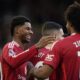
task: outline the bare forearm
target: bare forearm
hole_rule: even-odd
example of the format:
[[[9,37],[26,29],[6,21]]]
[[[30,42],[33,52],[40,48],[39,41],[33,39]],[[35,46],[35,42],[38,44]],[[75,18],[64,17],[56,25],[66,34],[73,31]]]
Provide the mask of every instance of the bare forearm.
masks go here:
[[[44,79],[48,77],[49,77],[49,76],[52,72],[53,70],[50,66],[46,65],[44,65],[44,66],[37,69],[35,68],[32,69],[31,74],[36,77],[40,79]]]

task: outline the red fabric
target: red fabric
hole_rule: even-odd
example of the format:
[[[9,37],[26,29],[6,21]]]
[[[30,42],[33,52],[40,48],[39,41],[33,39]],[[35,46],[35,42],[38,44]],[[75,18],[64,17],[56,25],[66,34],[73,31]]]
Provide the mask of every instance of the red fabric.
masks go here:
[[[43,65],[44,64],[42,64],[47,54],[48,52],[49,54],[49,49],[43,48],[38,50],[38,54],[36,55],[32,58],[30,60],[35,67],[39,67]],[[31,76],[29,80],[35,80],[35,78]]]
[[[72,35],[68,37],[67,37],[64,39],[56,43],[52,50],[49,54],[45,59],[44,64],[47,64],[53,67],[54,69],[55,71],[56,69],[56,80],[79,80],[79,73],[80,65],[79,67],[80,63],[80,60],[77,59],[80,58],[80,34],[74,34],[76,35]],[[55,80],[53,78],[50,80]]]
[[[42,63],[44,60],[46,56],[49,52],[51,50],[44,48],[40,49],[39,50],[37,56],[36,54],[33,58],[32,57],[30,61],[32,62],[35,67],[39,67],[43,65]],[[46,79],[43,80],[52,80],[52,79],[54,75],[54,80],[55,80],[56,76],[56,72],[55,72],[50,75],[51,76]],[[36,80],[34,79],[36,78],[32,77],[28,80]]]
[[[36,55],[32,58],[30,60],[33,64],[34,65],[35,65],[41,61],[43,61],[45,58],[47,54],[48,52],[49,54],[49,49],[43,48],[38,50],[38,54]]]
[[[33,46],[25,51],[23,51],[23,49],[18,45],[14,43],[13,42],[13,41],[9,43],[4,46],[2,54],[2,73],[3,79],[1,80],[26,80],[26,72],[27,74],[26,65],[26,61],[28,60],[38,53],[36,48],[34,47],[36,46]]]

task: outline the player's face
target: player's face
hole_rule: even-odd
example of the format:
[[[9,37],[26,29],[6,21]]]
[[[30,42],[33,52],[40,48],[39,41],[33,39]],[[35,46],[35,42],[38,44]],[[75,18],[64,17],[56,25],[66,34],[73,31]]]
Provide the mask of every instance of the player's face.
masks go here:
[[[58,32],[57,37],[56,35],[57,40],[65,38],[63,37],[64,33],[62,27]]]
[[[25,24],[18,28],[18,32],[19,38],[22,43],[25,43],[30,42],[32,34],[33,34],[32,28],[30,23],[29,22],[25,22]]]
[[[56,41],[57,40],[64,38],[63,37],[64,33],[62,28],[59,30],[53,30],[49,31],[50,35],[50,36],[54,36]]]

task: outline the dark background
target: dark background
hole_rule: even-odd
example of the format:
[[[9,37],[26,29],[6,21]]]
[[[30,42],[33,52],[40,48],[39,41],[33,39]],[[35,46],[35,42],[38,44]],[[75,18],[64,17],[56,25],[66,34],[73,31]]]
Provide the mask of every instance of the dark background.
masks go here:
[[[33,37],[35,38],[32,38],[32,43],[35,43],[41,36],[41,25],[46,21],[55,21],[61,24],[62,25],[63,25],[64,32],[67,33],[67,31],[65,27],[65,23],[66,25],[64,18],[64,12],[68,5],[73,3],[76,0],[0,0],[0,46],[1,50],[2,48],[6,42],[11,40],[10,31],[10,25],[9,25],[11,20],[13,16],[22,15],[30,18],[32,22],[32,26],[34,31],[34,35]]]

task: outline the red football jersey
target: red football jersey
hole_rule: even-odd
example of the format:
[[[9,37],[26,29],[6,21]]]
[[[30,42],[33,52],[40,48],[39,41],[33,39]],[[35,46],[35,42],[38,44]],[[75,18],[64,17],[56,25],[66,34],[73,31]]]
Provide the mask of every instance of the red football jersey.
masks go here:
[[[80,34],[75,34],[73,35],[72,35],[68,37],[67,37],[64,39],[56,43],[52,50],[46,57],[44,63],[45,64],[49,65],[53,67],[53,73],[55,69],[56,71],[56,80],[80,80]],[[53,78],[50,80],[55,80]]]
[[[49,49],[43,48],[38,50],[38,54],[36,55],[30,60],[33,64],[33,65],[37,65],[38,63],[43,61],[48,51],[49,54]]]
[[[36,55],[32,58],[31,58],[30,62],[31,61],[35,67],[40,68],[38,67],[43,66],[43,62],[46,56],[50,51],[52,47],[53,45],[54,47],[54,44],[58,41],[54,42],[53,44],[49,44],[44,48],[38,50],[38,54]],[[51,80],[51,77],[54,76],[54,80],[55,80],[55,75],[56,77],[55,73],[53,73],[50,75],[51,76],[43,80]],[[39,79],[33,78],[35,79],[31,78],[29,79],[32,80],[37,80]]]
[[[18,44],[14,41],[13,41],[9,43],[4,46],[2,54],[2,80],[26,80],[26,76],[27,72],[26,68],[27,64],[26,66],[26,61],[28,60],[38,53],[37,48],[36,50],[35,46],[33,46],[30,48],[24,51],[20,46],[19,44]]]
[[[43,66],[43,62],[47,54],[48,52],[49,54],[49,49],[43,48],[41,49],[39,49],[38,54],[33,57],[30,61],[32,62],[34,66],[38,68],[38,67]],[[30,80],[38,80],[36,78],[32,78],[31,76]]]

